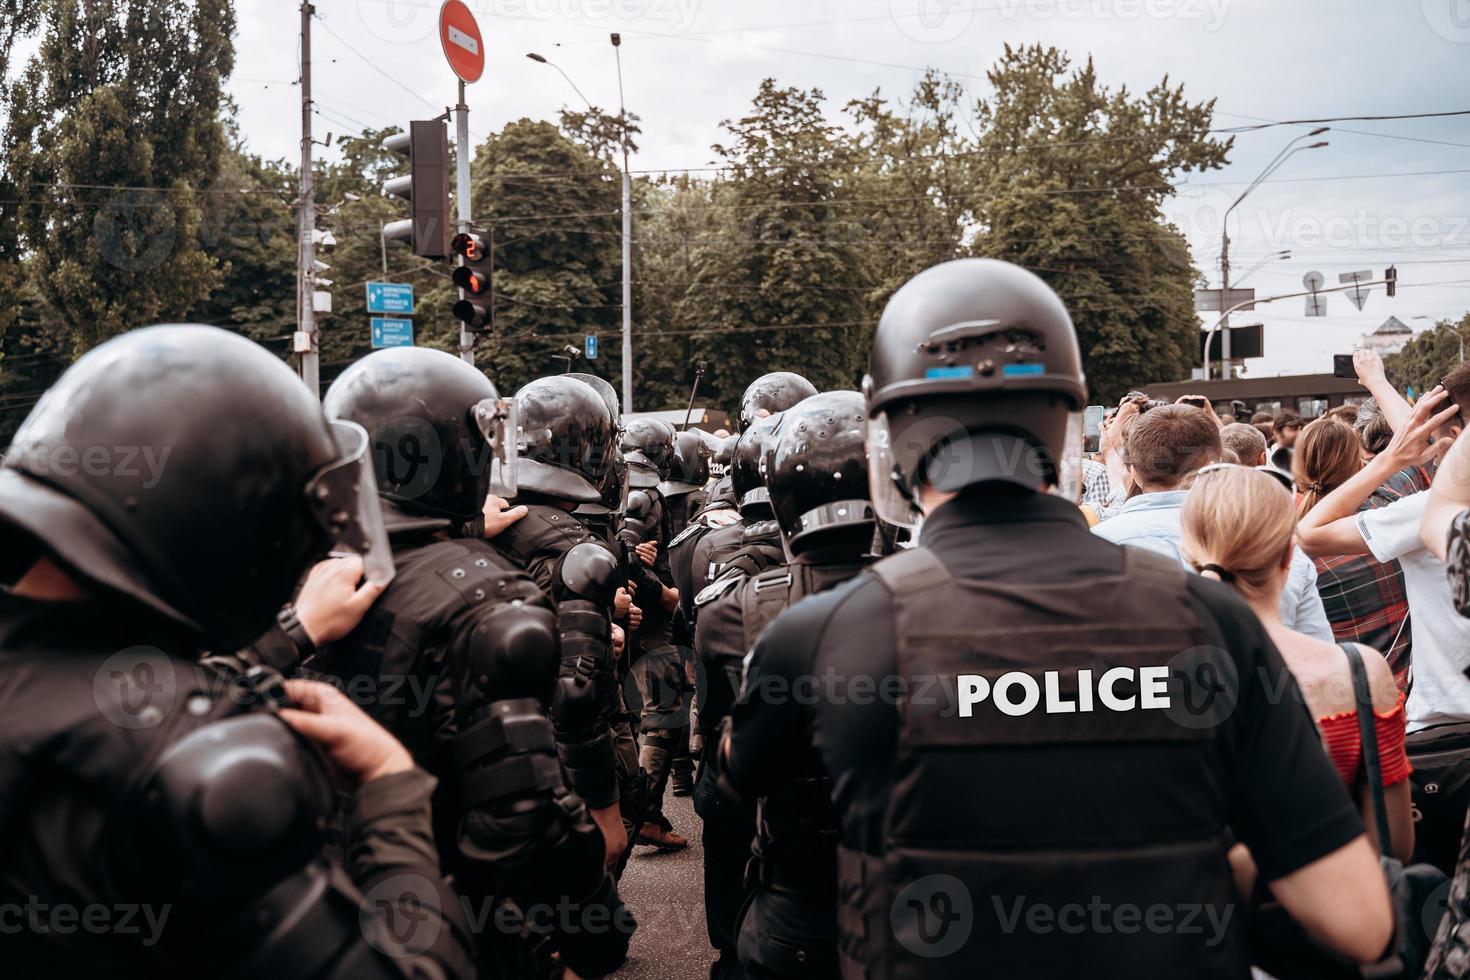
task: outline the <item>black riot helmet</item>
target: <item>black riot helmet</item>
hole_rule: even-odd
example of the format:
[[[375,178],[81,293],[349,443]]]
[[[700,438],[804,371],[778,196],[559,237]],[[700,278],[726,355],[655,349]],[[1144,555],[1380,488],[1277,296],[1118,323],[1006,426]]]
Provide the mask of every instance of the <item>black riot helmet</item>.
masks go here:
[[[609,470],[614,446],[614,423],[606,403],[587,383],[565,376],[549,376],[528,383],[517,392],[515,400],[522,441],[517,479],[519,489],[585,505],[600,502]]]
[[[741,398],[740,407],[740,423],[743,430],[761,417],[776,414],[817,393],[816,389],[805,377],[789,372],[772,372],[758,378],[748,386]]]
[[[386,583],[393,575],[364,429],[350,422],[328,423],[314,394],[280,359],[238,335],[209,326],[166,324],[128,332],[90,351],[65,371],[22,423],[0,469],[0,549],[8,585],[40,557],[48,556],[78,580],[146,607],[187,630],[212,649],[234,651],[265,632],[310,565],[335,549],[363,554],[369,580]]]
[[[602,399],[607,407],[615,426],[621,430],[621,412],[618,398],[615,388],[606,380],[593,374],[573,372],[561,376],[578,380],[592,387]]]
[[[489,492],[513,497],[516,456],[513,401],[501,399],[494,385],[480,370],[451,354],[430,348],[411,346],[377,350],[348,367],[326,391],[323,407],[328,418],[352,420],[366,429],[371,440],[378,494],[396,503],[405,513],[445,519],[457,525],[479,519]]]
[[[666,498],[702,490],[710,480],[709,462],[713,454],[709,441],[696,431],[682,431],[677,434],[674,441],[674,453],[668,477],[658,488]]]
[[[670,424],[654,418],[638,418],[629,421],[625,427],[621,444],[623,456],[628,464],[629,486],[636,489],[652,488],[668,478],[674,455],[675,430]]]
[[[914,488],[920,481],[946,492],[989,481],[1015,482],[1035,489],[1048,484],[1075,501],[1081,480],[1081,412],[1086,402],[1086,387],[1075,329],[1061,300],[1040,278],[1014,264],[988,259],[959,259],[934,266],[912,278],[891,297],[878,324],[863,389],[869,420],[868,445],[873,498],[880,519],[907,527],[915,524]]]
[[[761,460],[773,445],[783,415],[777,414],[757,419],[741,433],[735,446],[730,466],[732,487],[742,515],[758,519],[767,519],[770,506],[770,497],[762,479]]]
[[[855,391],[831,391],[808,398],[783,413],[774,443],[763,459],[763,473],[772,508],[790,553],[796,555],[839,534],[846,534],[862,545],[870,543],[876,517],[870,498],[865,442],[865,407],[862,395]]]

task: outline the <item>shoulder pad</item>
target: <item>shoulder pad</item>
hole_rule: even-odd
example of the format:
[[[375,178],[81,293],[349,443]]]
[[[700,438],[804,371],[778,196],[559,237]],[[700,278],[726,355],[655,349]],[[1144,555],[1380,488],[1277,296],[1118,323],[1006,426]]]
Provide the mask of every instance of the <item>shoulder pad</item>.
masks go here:
[[[670,540],[668,547],[671,548],[676,546],[689,539],[698,533],[702,533],[708,530],[706,526],[696,521],[688,524],[680,533]]]
[[[480,603],[488,597],[513,598],[540,593],[531,580],[490,547],[481,547],[468,541],[452,539],[432,545],[432,567],[439,579],[448,585],[467,602]],[[514,596],[510,595],[512,588],[518,581],[529,588],[516,588]]]
[[[723,595],[743,579],[738,576],[726,576],[718,579],[708,585],[695,596],[694,602],[697,607],[706,605]]]
[[[222,873],[266,880],[253,882],[257,887],[275,882],[284,854],[312,854],[320,847],[319,826],[333,808],[334,790],[325,770],[279,719],[261,711],[207,723],[170,745],[157,762],[127,824],[141,835],[128,842],[119,869],[125,880],[166,886],[166,894],[185,896]],[[140,864],[133,855],[145,856]]]

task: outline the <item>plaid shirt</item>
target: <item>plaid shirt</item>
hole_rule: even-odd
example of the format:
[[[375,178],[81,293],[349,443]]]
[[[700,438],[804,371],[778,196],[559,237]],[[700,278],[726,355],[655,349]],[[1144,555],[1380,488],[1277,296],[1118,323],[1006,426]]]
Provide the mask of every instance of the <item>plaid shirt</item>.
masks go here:
[[[1340,642],[1360,642],[1384,653],[1401,690],[1406,689],[1411,655],[1411,633],[1408,604],[1401,569],[1397,561],[1379,563],[1370,554],[1314,558],[1318,574],[1318,590],[1335,638]],[[1432,468],[1416,467],[1399,471],[1369,497],[1359,510],[1376,509],[1407,495],[1427,489],[1432,478]]]

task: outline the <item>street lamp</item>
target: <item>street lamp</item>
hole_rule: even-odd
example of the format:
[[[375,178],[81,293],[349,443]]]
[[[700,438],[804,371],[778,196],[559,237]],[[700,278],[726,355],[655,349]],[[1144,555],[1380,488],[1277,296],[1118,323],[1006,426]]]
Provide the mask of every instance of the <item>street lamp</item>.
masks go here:
[[[620,51],[621,39],[619,32],[610,33],[610,40],[615,50],[618,76],[621,136],[623,164],[622,173],[622,359],[623,409],[625,413],[632,411],[631,269],[631,180],[629,170],[628,132],[626,111],[624,101]]]
[[[548,65],[556,69],[564,78],[577,94],[587,105],[590,111],[593,107],[592,104],[576,85],[569,75],[559,66],[537,53],[533,52],[528,52],[525,56],[529,59],[539,63]]]
[[[1227,305],[1230,286],[1229,273],[1229,253],[1228,220],[1231,212],[1261,183],[1284,164],[1289,157],[1302,150],[1321,148],[1330,145],[1325,140],[1302,146],[1297,145],[1301,140],[1318,136],[1328,131],[1330,127],[1318,127],[1310,132],[1300,135],[1287,144],[1232,203],[1222,217],[1222,245],[1221,250],[1222,306]],[[1222,362],[1221,379],[1228,379],[1231,356],[1228,318],[1223,325],[1222,344]]]
[[[1444,321],[1435,320],[1433,324],[1434,329],[1444,329],[1449,331],[1456,337],[1459,348],[1459,363],[1463,364],[1465,361],[1465,356],[1464,337],[1461,331]],[[1415,320],[1429,320],[1431,317],[1423,315],[1411,317]]]
[[[631,272],[631,180],[629,170],[629,153],[627,135],[627,117],[624,101],[620,54],[621,36],[613,32],[610,36],[617,60],[622,154],[623,162],[621,177],[622,212],[622,410],[626,413],[632,410]],[[593,105],[561,67],[538,53],[528,51],[526,58],[555,68],[588,106],[589,111],[595,111]]]

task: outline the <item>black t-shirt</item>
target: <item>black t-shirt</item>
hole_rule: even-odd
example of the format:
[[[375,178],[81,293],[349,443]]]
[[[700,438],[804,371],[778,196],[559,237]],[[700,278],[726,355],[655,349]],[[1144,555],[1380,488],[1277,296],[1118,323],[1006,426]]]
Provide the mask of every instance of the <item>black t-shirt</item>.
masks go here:
[[[847,846],[875,855],[884,851],[885,815],[892,790],[899,715],[884,685],[898,673],[891,594],[867,572],[833,591],[807,599],[786,611],[769,626],[751,654],[741,699],[734,708],[729,780],[746,796],[760,796],[789,777],[800,755],[791,746],[814,742],[829,772]],[[1217,820],[1250,847],[1264,880],[1279,878],[1335,850],[1363,832],[1361,820],[1328,759],[1296,684],[1258,620],[1233,589],[1190,575],[1186,588],[1209,645],[1225,652],[1235,670],[1222,672],[1221,681],[1236,688],[1223,695],[1234,707],[1215,733],[1221,800]],[[1058,497],[1009,490],[970,492],[936,510],[925,523],[920,540],[957,578],[1041,583],[1120,573],[1124,550],[1090,533],[1076,508]],[[1073,840],[1094,832],[1100,842],[1137,814],[1140,824],[1158,824],[1160,811],[1177,805],[1167,779],[1128,798],[1109,797],[1088,801],[1096,810],[1081,813],[1065,779],[1031,778],[1023,784],[965,788],[994,794],[999,807],[1025,796],[1027,812],[1052,821]],[[1141,744],[1085,746],[1091,757],[1075,764],[1126,766],[1131,774],[1166,769],[1162,748]],[[836,699],[823,677],[868,678],[865,696],[850,686]]]

